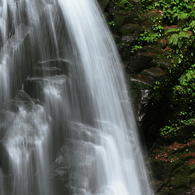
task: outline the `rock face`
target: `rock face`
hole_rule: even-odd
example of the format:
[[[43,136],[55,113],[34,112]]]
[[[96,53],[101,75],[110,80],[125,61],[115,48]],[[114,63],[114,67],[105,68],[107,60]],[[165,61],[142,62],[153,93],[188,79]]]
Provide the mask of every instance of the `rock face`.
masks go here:
[[[53,181],[56,191],[58,191],[59,195],[64,194],[65,191],[68,194],[70,194],[71,190],[72,190],[71,187],[69,180],[69,176],[71,172],[70,151],[69,152],[68,146],[63,146],[59,154],[56,158],[55,162],[52,164],[51,169],[51,173],[50,171],[52,181]]]
[[[195,194],[194,189],[194,158],[193,143],[194,136],[191,136],[190,140],[186,146],[187,141],[185,139],[186,135],[194,131],[194,123],[193,121],[189,129],[183,128],[183,125],[177,127],[179,129],[180,140],[184,141],[185,146],[181,148],[179,142],[172,145],[174,139],[170,140],[166,138],[167,147],[162,141],[160,137],[160,129],[166,126],[166,122],[172,117],[179,120],[176,116],[169,113],[178,107],[170,108],[170,105],[178,105],[182,100],[177,103],[173,100],[180,98],[181,94],[178,89],[176,98],[172,98],[174,86],[178,83],[178,73],[182,72],[179,68],[174,66],[180,60],[177,54],[173,54],[174,51],[170,47],[169,38],[166,33],[167,29],[177,29],[179,24],[169,26],[163,24],[163,11],[158,9],[139,13],[142,2],[134,0],[116,0],[110,1],[105,10],[105,15],[121,56],[127,76],[127,80],[131,94],[133,104],[134,104],[139,126],[143,133],[148,148],[151,154],[150,159],[151,165],[154,173],[155,183],[158,195],[172,194],[178,195]],[[154,30],[155,25],[162,27],[160,38],[153,40]],[[184,101],[188,101],[187,107],[194,108],[190,102],[193,102],[192,98],[189,102],[185,96]],[[188,63],[195,63],[191,61],[178,66],[184,70],[184,66]],[[192,88],[186,83],[184,89]],[[192,113],[190,116],[194,121],[194,115]],[[152,31],[152,35],[146,33]],[[173,149],[166,149],[171,146]],[[144,41],[140,37],[144,37]],[[175,147],[177,144],[179,147]]]
[[[195,190],[195,179],[194,168],[195,162],[194,158],[195,154],[195,142],[193,141],[192,141],[185,144],[174,143],[165,147],[156,149],[153,152],[150,156],[149,160],[152,167],[153,167],[154,177],[156,181],[157,194],[161,195],[165,195],[169,194],[174,195],[188,195],[186,194],[192,195],[195,193],[194,188]]]
[[[98,0],[99,3],[103,11],[105,9],[109,2],[109,0]]]
[[[1,143],[3,142],[0,142],[0,152],[1,156],[0,161],[0,171],[1,169],[3,173],[8,174],[9,167],[9,163],[7,162],[9,162],[8,158],[9,159],[8,155],[8,151],[7,153],[5,146]]]
[[[142,31],[147,28],[152,28],[151,18],[152,16],[161,13],[150,13],[140,17],[139,13],[140,7],[139,1],[129,1],[124,4],[119,0],[114,3],[109,2],[105,10],[105,15],[116,42],[119,51],[123,62],[125,70],[128,75],[127,77],[127,81],[130,85],[132,100],[135,106],[135,110],[137,114],[138,122],[142,129],[147,142],[149,147],[151,146],[150,143],[154,142],[156,137],[155,132],[158,126],[158,122],[156,120],[157,112],[154,106],[155,92],[156,84],[159,80],[163,80],[166,76],[166,71],[159,66],[159,63],[156,59],[165,52],[163,49],[164,45],[152,46],[154,45],[138,48],[134,51],[133,46],[137,44],[137,39]]]
[[[43,91],[43,86],[50,82],[49,81],[49,80],[56,84],[61,84],[61,85],[65,82],[69,75],[69,69],[68,71],[69,63],[65,60],[60,59],[50,60],[49,59],[42,62],[38,62],[37,64],[33,66],[33,70],[31,75],[28,76],[28,77],[23,84],[23,88],[26,93],[27,93],[32,97],[41,100],[42,95]]]
[[[96,171],[97,169],[96,164],[95,166],[96,159],[94,156],[94,151],[95,153],[94,147],[90,144],[84,144],[78,140],[73,140],[69,139],[71,140],[66,140],[66,144],[63,145],[59,153],[51,167],[51,177],[54,182],[55,187],[59,193],[61,195],[61,190],[64,194],[64,191],[69,193],[66,194],[72,194],[71,192],[74,192],[76,194],[82,194],[82,195],[86,194],[85,187],[90,186],[92,186],[92,191],[96,192],[95,191],[98,185],[97,182],[98,180]],[[85,152],[87,151],[86,155],[82,153],[81,148],[83,147],[85,148]]]

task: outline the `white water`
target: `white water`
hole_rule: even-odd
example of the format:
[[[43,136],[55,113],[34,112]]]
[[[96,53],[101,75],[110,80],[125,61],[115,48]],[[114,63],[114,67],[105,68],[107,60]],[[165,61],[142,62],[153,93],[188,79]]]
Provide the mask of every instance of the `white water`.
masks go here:
[[[52,185],[50,165],[56,159],[55,164],[62,162],[62,156],[57,157],[61,148],[65,148],[70,164],[65,184],[71,195],[152,195],[137,134],[137,130],[127,91],[122,65],[109,31],[95,0],[39,0],[35,1],[29,0],[3,0],[0,4],[0,33],[1,37],[0,70],[0,90],[4,93],[0,94],[1,121],[0,138],[5,148],[4,152],[8,154],[8,162],[2,164],[0,172],[0,195],[60,195],[64,193]],[[8,163],[8,174],[4,169]]]

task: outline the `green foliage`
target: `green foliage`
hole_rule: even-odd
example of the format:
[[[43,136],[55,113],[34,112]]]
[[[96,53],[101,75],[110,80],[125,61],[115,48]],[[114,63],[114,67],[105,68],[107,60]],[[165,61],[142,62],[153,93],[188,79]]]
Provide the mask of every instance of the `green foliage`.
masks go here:
[[[155,80],[155,84],[153,88],[154,90],[158,90],[161,86],[161,82],[157,80],[156,82]]]
[[[175,46],[179,48],[186,46],[192,45],[192,40],[194,44],[195,22],[195,14],[194,5],[195,1],[193,0],[189,1],[187,0],[183,1],[177,0],[141,0],[141,4],[144,11],[144,13],[161,13],[152,18],[153,22],[154,22],[153,26],[152,31],[145,33],[141,34],[140,40],[143,41],[150,42],[154,42],[161,38],[164,30],[165,35],[167,35],[170,43],[170,45]],[[159,24],[159,19],[161,22],[160,26]],[[173,25],[178,24],[175,26]],[[173,27],[170,26],[172,25]]]
[[[169,80],[169,84],[160,80],[157,80],[153,88],[156,94],[168,93],[166,103],[168,106],[165,118],[165,122],[159,132],[160,136],[164,139],[181,140],[179,141],[189,140],[195,137],[195,61],[194,57],[195,53],[194,46],[195,48],[195,0],[141,0],[141,4],[143,12],[141,13],[143,17],[150,18],[152,26],[148,28],[145,28],[138,39],[137,47],[139,46],[158,45],[160,40],[168,40],[164,47],[170,48],[165,54],[158,57],[157,60],[162,59],[166,62],[166,58],[170,66],[166,66],[170,75]],[[160,97],[156,96],[156,101],[162,101],[163,96]]]
[[[160,129],[160,135],[165,138],[169,137],[173,137],[177,135],[177,128],[174,126],[166,126]]]
[[[113,21],[109,21],[108,24],[111,26],[115,26],[116,22],[117,21],[111,20]]]
[[[194,86],[195,82],[194,84],[195,78],[195,64],[193,64],[186,72],[185,74],[181,76],[179,80],[181,85],[183,85],[188,86],[186,85],[190,84]],[[195,88],[194,89],[195,91]]]
[[[146,31],[142,33],[141,32],[139,39],[139,41],[148,42],[146,43],[151,43],[155,42],[160,39],[162,35],[160,34],[162,33],[151,31]]]
[[[138,50],[142,48],[142,46],[140,45],[136,45],[132,46],[131,52],[133,53]]]
[[[131,10],[133,8],[133,4],[131,3],[127,0],[113,0],[114,6],[115,8],[121,10],[119,9],[127,10]]]
[[[109,24],[117,33],[122,34],[122,29],[124,35],[129,35],[136,38],[131,43],[123,43],[124,50],[121,51],[127,51],[128,55],[135,55],[138,51],[138,54],[142,52],[152,57],[153,59],[152,63],[155,63],[168,73],[167,75],[162,78],[155,78],[155,84],[152,89],[155,93],[154,100],[154,104],[162,108],[161,115],[163,122],[159,121],[160,130],[159,133],[160,137],[164,140],[187,140],[194,138],[195,130],[194,120],[195,118],[195,63],[195,49],[195,0],[141,0],[140,2],[141,10],[136,20],[132,20],[131,16],[135,14],[135,5],[128,0],[110,0],[114,9],[110,18]],[[136,23],[136,27],[140,25],[141,30],[136,33],[132,30],[125,31],[121,28],[127,21],[131,23]],[[148,50],[148,48],[157,48],[154,50]],[[128,17],[123,17],[126,13]],[[129,52],[129,48],[131,48],[131,52]]]
[[[190,65],[192,66],[187,70],[186,71],[178,80],[179,80],[179,84],[174,87],[174,94],[177,95],[181,95],[179,96],[184,95],[189,96],[189,94],[192,98],[195,97],[195,64],[192,64],[194,65]],[[191,99],[190,102],[192,101]]]
[[[178,44],[179,36],[178,34],[174,34],[170,36],[169,39],[169,43],[173,45],[177,45]]]
[[[178,79],[178,83],[173,88],[173,92],[170,103],[170,113],[172,113],[168,115],[169,119],[166,126],[160,129],[160,136],[164,138],[171,138],[175,140],[180,139],[178,140],[182,140],[182,139],[187,141],[191,139],[195,138],[195,64],[194,64],[189,67]]]
[[[127,0],[121,0],[117,3],[115,4],[117,4],[122,8],[126,9],[130,9],[134,6]]]
[[[184,1],[176,0],[141,0],[141,4],[144,10],[147,11],[158,9],[162,10],[164,14],[164,18],[168,19],[167,22],[172,22],[176,20],[176,19],[179,20],[188,19],[195,16],[193,8],[194,6],[194,0],[182,0]]]
[[[178,68],[178,66],[185,63],[186,67],[182,67],[181,71],[186,70],[193,61],[191,58],[195,55],[195,50],[190,48],[195,47],[195,10],[194,6],[195,4],[195,0],[189,0],[191,1],[186,0],[182,1],[178,0],[141,0],[141,4],[143,11],[141,14],[145,17],[149,17],[152,22],[152,28],[145,28],[138,39],[138,45],[145,46],[149,44],[158,44],[158,41],[161,39],[167,40],[170,48],[169,53],[167,53],[167,58],[172,62],[172,67],[169,66],[169,72],[172,73],[174,68]]]
[[[177,46],[179,49],[183,47],[187,47],[187,46],[191,45],[192,41],[190,38],[193,34],[193,32],[189,30],[187,29],[189,28],[181,29],[178,28],[173,30],[173,29],[166,32],[166,34],[169,34],[169,41],[170,45],[175,46]]]
[[[195,20],[194,20],[190,22],[189,26],[192,28],[194,28],[195,26]]]

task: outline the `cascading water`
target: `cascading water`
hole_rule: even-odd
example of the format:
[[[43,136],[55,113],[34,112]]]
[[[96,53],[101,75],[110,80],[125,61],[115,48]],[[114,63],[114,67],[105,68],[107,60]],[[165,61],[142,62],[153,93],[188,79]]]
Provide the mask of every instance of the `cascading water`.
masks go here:
[[[91,0],[3,0],[0,3],[0,42],[1,46],[0,57],[0,106],[1,110],[0,117],[0,150],[1,154],[0,165],[0,195],[60,195],[64,194],[85,195],[152,195],[137,135],[135,120],[132,112],[120,59],[108,29],[96,2]]]

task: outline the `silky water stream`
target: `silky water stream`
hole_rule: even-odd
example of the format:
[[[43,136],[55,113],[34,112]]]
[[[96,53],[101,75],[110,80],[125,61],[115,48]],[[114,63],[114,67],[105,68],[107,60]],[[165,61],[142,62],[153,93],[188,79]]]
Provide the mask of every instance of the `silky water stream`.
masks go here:
[[[120,59],[109,31],[96,1],[92,0],[0,0],[0,7],[0,92],[0,180],[0,195],[63,195],[67,194],[80,195],[152,195],[139,141],[133,112],[131,106]]]

